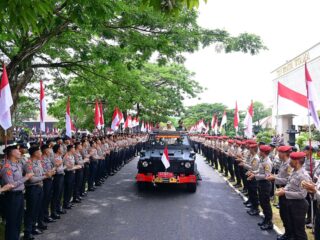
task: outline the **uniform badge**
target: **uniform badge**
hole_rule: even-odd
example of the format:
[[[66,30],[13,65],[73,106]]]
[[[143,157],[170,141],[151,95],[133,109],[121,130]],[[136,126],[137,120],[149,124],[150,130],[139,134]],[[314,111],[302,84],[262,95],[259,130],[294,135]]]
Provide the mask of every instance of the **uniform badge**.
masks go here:
[[[270,171],[270,169],[269,165],[265,165],[265,171]]]

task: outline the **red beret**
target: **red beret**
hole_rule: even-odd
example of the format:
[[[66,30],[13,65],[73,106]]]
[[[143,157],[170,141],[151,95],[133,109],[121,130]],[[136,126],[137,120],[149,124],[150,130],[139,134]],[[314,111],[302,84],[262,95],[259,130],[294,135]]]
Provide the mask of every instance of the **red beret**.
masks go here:
[[[237,145],[241,145],[243,143],[239,140],[237,140],[235,141]]]
[[[230,140],[232,139],[228,140],[228,143],[232,144],[233,142],[234,144],[234,140]]]
[[[271,147],[268,145],[261,145],[259,149],[260,149],[261,152],[263,152],[267,153],[271,151]]]
[[[306,154],[303,152],[293,152],[290,154],[290,158],[294,160],[296,160],[306,157]]]
[[[251,148],[255,148],[259,145],[255,144],[250,144],[249,147]]]
[[[279,152],[284,152],[282,153],[287,152],[291,152],[292,151],[292,147],[290,146],[280,146],[278,149]]]
[[[223,136],[223,139],[228,139],[230,137],[227,136]]]
[[[254,140],[247,140],[246,143],[249,144],[256,144],[256,141]]]

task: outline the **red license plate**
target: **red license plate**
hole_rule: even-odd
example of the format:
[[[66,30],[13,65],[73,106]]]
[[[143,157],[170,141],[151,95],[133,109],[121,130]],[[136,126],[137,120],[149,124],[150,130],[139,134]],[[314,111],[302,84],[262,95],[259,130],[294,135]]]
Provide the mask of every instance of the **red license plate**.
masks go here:
[[[174,177],[174,174],[170,172],[159,172],[158,175],[158,177],[163,178],[169,178]]]

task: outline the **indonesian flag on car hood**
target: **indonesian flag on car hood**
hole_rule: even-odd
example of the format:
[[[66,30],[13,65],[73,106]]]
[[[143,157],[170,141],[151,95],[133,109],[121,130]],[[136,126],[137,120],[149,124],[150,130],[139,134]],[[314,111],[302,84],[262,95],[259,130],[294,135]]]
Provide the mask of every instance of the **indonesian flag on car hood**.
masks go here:
[[[168,169],[170,166],[170,162],[169,160],[168,149],[166,145],[163,153],[163,154],[161,158],[161,160],[165,167],[165,169]]]
[[[11,117],[10,107],[13,105],[13,101],[9,84],[6,69],[4,64],[3,67],[3,72],[1,81],[0,86],[0,124],[3,129],[6,130],[12,126]]]

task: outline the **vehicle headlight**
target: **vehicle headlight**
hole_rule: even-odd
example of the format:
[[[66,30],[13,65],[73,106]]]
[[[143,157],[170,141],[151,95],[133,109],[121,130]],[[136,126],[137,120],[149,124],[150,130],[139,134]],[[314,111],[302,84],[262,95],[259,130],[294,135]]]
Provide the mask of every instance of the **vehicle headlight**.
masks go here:
[[[186,162],[185,165],[186,168],[190,168],[191,167],[191,163],[190,162]]]
[[[143,167],[147,167],[148,166],[148,162],[147,161],[143,161],[142,164]]]

